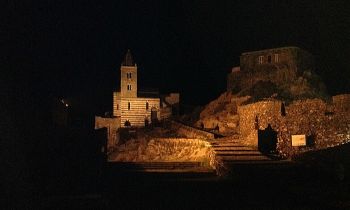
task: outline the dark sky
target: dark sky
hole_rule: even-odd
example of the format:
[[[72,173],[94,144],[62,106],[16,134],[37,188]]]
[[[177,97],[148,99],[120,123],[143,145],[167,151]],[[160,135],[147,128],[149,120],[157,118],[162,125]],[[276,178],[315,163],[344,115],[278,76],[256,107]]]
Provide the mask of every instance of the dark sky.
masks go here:
[[[50,131],[47,126],[51,121],[51,98],[57,96],[78,96],[87,112],[92,116],[112,109],[112,91],[119,86],[119,68],[125,52],[130,48],[139,67],[139,85],[145,87],[158,87],[162,92],[179,91],[183,102],[189,104],[205,104],[216,97],[226,89],[226,76],[232,66],[239,65],[239,56],[242,52],[284,46],[294,45],[306,49],[315,55],[318,73],[323,77],[331,94],[350,92],[350,10],[348,0],[344,1],[231,1],[192,1],[188,0],[168,1],[94,1],[25,1],[10,0],[2,2],[0,10],[0,161],[4,172],[5,194],[12,189],[14,193],[7,198],[27,198],[21,194],[31,195],[35,183],[46,177],[45,168],[50,160],[46,157],[52,155],[48,149],[51,145]],[[69,151],[72,149],[62,143],[63,147]]]
[[[233,66],[239,65],[239,56],[241,52],[292,45],[303,48],[314,54],[317,64],[317,71],[324,79],[331,94],[350,92],[350,47],[350,8],[346,2],[319,1],[199,1],[94,1],[46,1],[27,3],[9,2],[8,22],[2,25],[7,29],[14,29],[14,33],[8,37],[7,48],[14,57],[7,56],[3,57],[16,63],[13,73],[23,87],[33,89],[31,93],[39,96],[80,96],[82,100],[91,105],[93,113],[111,109],[112,90],[119,86],[120,62],[129,47],[138,66],[139,78],[139,86],[159,88],[161,92],[177,91],[181,93],[181,99],[188,104],[205,104],[216,97],[225,90],[227,74]]]

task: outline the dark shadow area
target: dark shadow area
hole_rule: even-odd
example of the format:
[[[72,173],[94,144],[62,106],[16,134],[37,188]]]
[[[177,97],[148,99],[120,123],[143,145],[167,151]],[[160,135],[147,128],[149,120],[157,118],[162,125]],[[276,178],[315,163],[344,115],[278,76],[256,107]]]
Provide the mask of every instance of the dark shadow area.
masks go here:
[[[311,134],[311,135],[306,136],[306,146],[311,147],[315,146],[315,142],[316,136],[315,134]]]
[[[127,128],[119,128],[118,131],[120,136],[120,140],[119,144],[122,144],[129,140],[133,138],[137,138],[137,128],[129,127]]]
[[[281,116],[284,116],[282,117],[286,116],[285,104],[283,102],[281,105]]]
[[[264,130],[258,130],[258,149],[264,154],[269,154],[274,153],[276,152],[277,140],[277,132],[274,130],[272,128],[270,124],[268,124],[267,128]]]

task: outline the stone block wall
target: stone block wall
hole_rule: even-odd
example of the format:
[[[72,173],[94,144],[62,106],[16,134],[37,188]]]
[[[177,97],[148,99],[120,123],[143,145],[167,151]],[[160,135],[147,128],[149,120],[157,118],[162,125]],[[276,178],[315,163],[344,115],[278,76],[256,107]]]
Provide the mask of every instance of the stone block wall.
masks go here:
[[[246,139],[244,143],[248,145],[256,147],[258,146],[257,131],[259,129],[263,130],[270,124],[274,130],[278,129],[280,125],[281,115],[281,108],[282,102],[280,101],[274,100],[272,101],[263,101],[243,106],[239,106],[238,108],[240,133],[244,139]]]
[[[313,59],[311,54],[297,47],[282,47],[280,48],[275,48],[249,52],[243,53],[240,57],[240,65],[241,71],[246,72],[257,70],[259,67],[269,65],[267,66],[281,65],[281,64],[296,72],[301,72],[304,70],[313,68]],[[259,56],[262,59],[259,63]]]
[[[280,150],[288,155],[293,155],[312,149],[321,149],[338,145],[346,141],[350,140],[350,113],[341,111],[336,111],[330,114],[327,114],[327,107],[332,106],[319,99],[307,99],[309,100],[296,101],[289,105],[286,109],[285,123],[284,124],[285,130],[283,134],[279,133],[279,138]],[[310,147],[294,147],[291,151],[290,146],[290,135],[296,135],[305,133],[306,137],[313,138],[314,145]]]
[[[332,101],[335,109],[335,111],[342,112],[349,112],[350,110],[350,94],[340,94],[342,95],[337,95],[332,97]]]
[[[143,139],[136,139],[128,141],[124,144],[120,145],[117,149],[118,151],[115,156],[110,156],[108,160],[113,161],[139,162],[156,161],[169,161],[184,162],[188,161],[193,162],[201,162],[208,166],[215,168],[215,155],[209,142],[202,140],[198,139],[176,138],[153,138],[149,140]]]
[[[319,99],[309,99],[305,100],[298,100],[285,107],[285,116],[282,116],[281,110],[282,102],[280,101],[264,101],[239,107],[238,110],[240,118],[240,132],[246,144],[253,146],[257,146],[258,142],[257,132],[257,128],[262,130],[266,128],[269,123],[276,132],[278,140],[277,147],[278,152],[284,157],[290,157],[305,151],[330,147],[343,143],[350,140],[350,113],[347,111],[343,111],[340,109],[332,109],[335,110],[339,110],[330,113],[327,111],[329,106],[335,106],[337,105],[327,103]],[[308,139],[312,139],[313,144],[301,147],[291,147],[291,135],[298,135],[300,134],[305,134]],[[256,122],[256,117],[257,116],[258,122]]]

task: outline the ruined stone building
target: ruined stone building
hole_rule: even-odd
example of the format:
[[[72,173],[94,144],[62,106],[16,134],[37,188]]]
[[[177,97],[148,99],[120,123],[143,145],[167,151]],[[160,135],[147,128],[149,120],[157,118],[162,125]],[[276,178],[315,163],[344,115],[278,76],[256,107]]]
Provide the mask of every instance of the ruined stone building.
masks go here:
[[[227,90],[236,93],[243,91],[254,91],[254,88],[261,87],[257,84],[269,84],[274,88],[276,92],[285,96],[297,97],[300,96],[318,96],[324,94],[325,88],[318,76],[314,74],[314,63],[313,56],[308,52],[297,47],[280,47],[282,48],[277,48],[248,52],[242,53],[240,57],[240,67],[234,67],[227,77]],[[253,95],[251,92],[249,95]]]

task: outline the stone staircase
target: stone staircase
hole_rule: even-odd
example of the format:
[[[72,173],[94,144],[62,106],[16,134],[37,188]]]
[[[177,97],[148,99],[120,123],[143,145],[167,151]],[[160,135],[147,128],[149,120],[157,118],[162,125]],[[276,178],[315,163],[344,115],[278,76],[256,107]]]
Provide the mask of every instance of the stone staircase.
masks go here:
[[[211,140],[210,142],[215,154],[217,163],[226,170],[230,170],[235,167],[242,165],[246,166],[251,165],[249,166],[258,165],[275,165],[284,162],[274,160],[263,154],[256,148],[244,145],[241,141],[239,135],[232,136]]]

